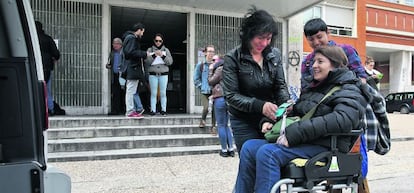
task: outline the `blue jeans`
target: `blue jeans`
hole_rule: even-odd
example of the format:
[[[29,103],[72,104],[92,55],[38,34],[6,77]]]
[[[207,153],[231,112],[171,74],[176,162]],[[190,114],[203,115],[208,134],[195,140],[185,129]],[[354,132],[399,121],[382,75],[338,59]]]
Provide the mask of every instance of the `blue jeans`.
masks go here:
[[[293,147],[287,147],[273,143],[269,143],[265,140],[257,139],[253,139],[245,142],[241,151],[240,157],[239,170],[236,182],[235,193],[268,193],[276,182],[280,180],[280,169],[286,165],[292,160],[296,158],[309,158],[314,156],[321,152],[328,151],[328,148],[316,145],[305,144]]]
[[[230,118],[231,126],[233,130],[233,135],[237,149],[239,153],[242,148],[242,147],[245,142],[246,141],[250,139],[264,139],[264,135],[259,128],[259,122],[249,121],[244,120],[231,115],[229,115]]]
[[[151,111],[153,112],[157,112],[156,110],[157,96],[158,92],[158,88],[159,86],[161,105],[161,111],[167,112],[166,111],[167,103],[167,99],[166,92],[168,81],[168,75],[159,75],[161,76],[153,75],[149,75],[149,81],[151,92],[150,102],[151,106]]]
[[[53,70],[52,72],[51,70],[49,79],[46,84],[47,90],[47,104],[48,110],[54,112],[54,99],[52,95],[52,86]]]
[[[360,153],[361,153],[362,161],[361,169],[362,177],[365,178],[366,178],[368,171],[368,156],[367,152],[368,150],[365,137],[362,134],[361,136]]]
[[[217,123],[219,139],[221,144],[222,151],[226,150],[233,151],[233,137],[231,131],[231,130],[228,126],[228,118],[227,105],[226,105],[224,97],[214,98],[214,109]]]
[[[133,96],[134,103],[134,107],[136,111],[140,111],[144,108],[143,107],[139,94],[138,89],[137,91]]]

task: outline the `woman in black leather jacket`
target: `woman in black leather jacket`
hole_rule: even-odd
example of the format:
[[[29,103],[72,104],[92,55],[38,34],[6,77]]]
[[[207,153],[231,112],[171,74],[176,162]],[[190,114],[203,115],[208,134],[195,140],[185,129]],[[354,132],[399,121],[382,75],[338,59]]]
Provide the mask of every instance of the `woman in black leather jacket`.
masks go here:
[[[240,35],[242,44],[229,52],[224,58],[223,79],[223,89],[228,108],[235,141],[238,151],[240,151],[244,142],[249,139],[259,138],[264,138],[264,134],[260,132],[259,122],[265,116],[274,120],[278,106],[289,99],[289,95],[285,81],[283,67],[281,61],[280,51],[276,48],[272,47],[274,38],[277,34],[277,25],[272,16],[264,10],[257,10],[254,6],[246,16],[243,21]]]

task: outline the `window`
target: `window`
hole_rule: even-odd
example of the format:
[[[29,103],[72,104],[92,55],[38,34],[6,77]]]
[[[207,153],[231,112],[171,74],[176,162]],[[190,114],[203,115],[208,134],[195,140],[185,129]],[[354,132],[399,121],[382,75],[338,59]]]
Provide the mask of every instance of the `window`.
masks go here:
[[[405,4],[410,6],[414,6],[414,0],[405,0]]]
[[[383,1],[394,3],[399,3],[399,0],[385,0]]]
[[[326,15],[325,20],[330,30],[332,30],[331,33],[337,35],[352,36],[352,28],[354,25],[354,9],[351,7],[342,7],[330,6],[326,6]],[[342,19],[337,19],[340,18]]]
[[[387,96],[388,101],[389,100],[393,100],[394,99],[394,95],[392,94],[391,94]]]
[[[352,28],[347,27],[335,26],[328,25],[328,29],[331,34],[340,35],[348,36],[352,36]]]
[[[322,12],[322,8],[318,6],[315,6],[309,9],[304,12],[303,17],[304,24],[309,20],[315,18],[321,18]]]

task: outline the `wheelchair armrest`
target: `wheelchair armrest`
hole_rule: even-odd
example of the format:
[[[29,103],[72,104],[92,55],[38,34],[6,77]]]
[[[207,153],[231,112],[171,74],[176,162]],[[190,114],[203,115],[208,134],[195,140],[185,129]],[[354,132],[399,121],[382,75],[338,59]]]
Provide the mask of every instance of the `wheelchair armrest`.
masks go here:
[[[358,136],[363,133],[363,129],[352,129],[354,130],[350,130],[352,131],[348,133],[329,133],[325,135],[327,136]]]
[[[337,137],[340,136],[353,136],[357,138],[358,137],[363,133],[363,129],[354,129],[350,131],[352,132],[346,133],[329,133],[325,135],[331,137],[331,151],[335,152],[338,151],[337,146]]]

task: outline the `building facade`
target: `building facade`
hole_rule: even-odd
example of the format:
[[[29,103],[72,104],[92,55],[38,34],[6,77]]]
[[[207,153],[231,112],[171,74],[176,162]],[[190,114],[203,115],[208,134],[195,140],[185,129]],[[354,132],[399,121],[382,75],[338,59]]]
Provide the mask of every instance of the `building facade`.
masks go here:
[[[45,32],[54,38],[62,55],[61,60],[56,64],[53,83],[53,93],[55,100],[63,106],[68,114],[105,114],[110,111],[110,85],[109,72],[105,67],[111,47],[111,39],[122,36],[135,22],[143,22],[146,26],[146,30],[141,41],[143,49],[150,47],[154,33],[164,33],[165,44],[171,51],[174,59],[174,63],[170,70],[167,92],[168,101],[167,112],[193,113],[201,111],[200,95],[193,85],[193,70],[196,63],[204,58],[201,51],[207,44],[213,44],[219,54],[224,54],[234,47],[239,44],[239,29],[242,18],[252,3],[248,0],[230,0],[226,1],[214,0],[205,1],[163,0],[154,1],[148,0],[31,0],[32,7],[35,19],[43,23]],[[275,46],[282,50],[284,64],[287,72],[290,73],[289,64],[296,58],[288,59],[290,52],[294,56],[302,54],[301,41],[300,28],[289,26],[292,22],[297,23],[297,19],[290,19],[296,14],[320,2],[320,0],[311,0],[304,2],[300,0],[292,0],[288,2],[281,0],[275,1],[259,0],[254,2],[257,7],[268,11],[277,18],[281,36],[276,37]],[[297,81],[292,79],[293,85],[297,85]],[[295,34],[295,37],[289,37],[288,34]]]

